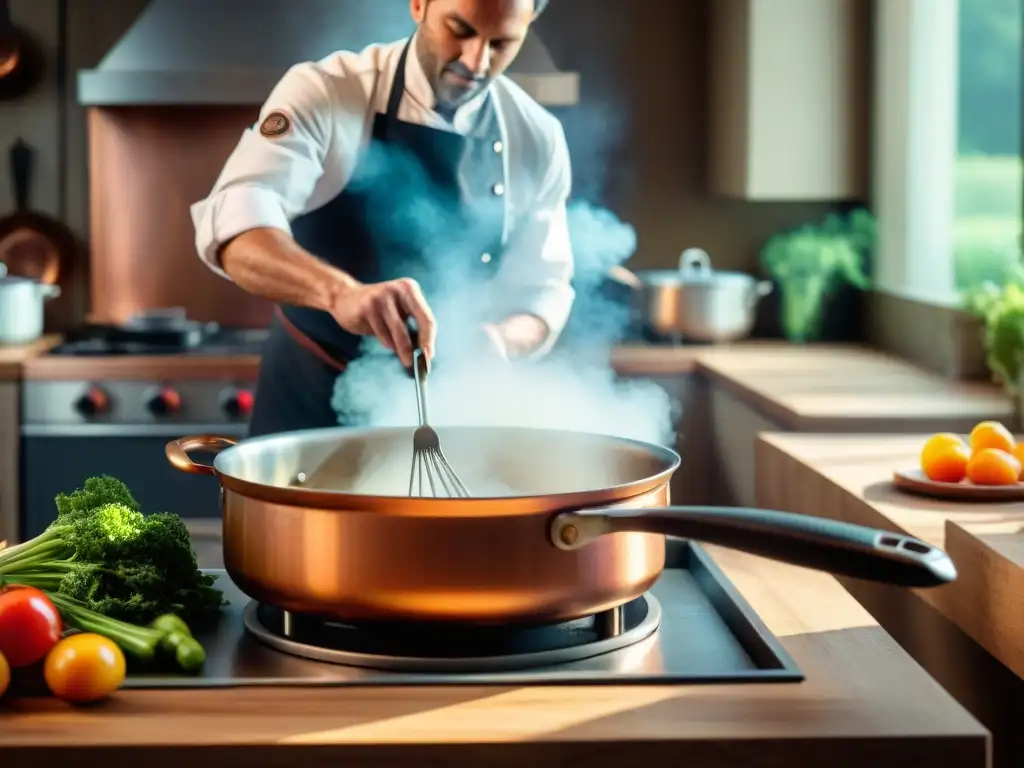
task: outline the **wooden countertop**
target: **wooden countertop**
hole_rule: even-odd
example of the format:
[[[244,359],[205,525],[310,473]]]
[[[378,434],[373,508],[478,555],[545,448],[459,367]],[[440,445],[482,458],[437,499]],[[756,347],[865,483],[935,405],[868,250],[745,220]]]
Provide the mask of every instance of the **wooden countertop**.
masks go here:
[[[16,380],[21,378],[25,362],[35,359],[49,351],[60,343],[62,337],[55,335],[48,335],[28,344],[12,346],[0,346],[0,380]]]
[[[612,354],[613,366],[623,375],[667,375],[691,372],[703,373],[783,426],[800,431],[909,431],[915,428],[927,430],[936,422],[971,425],[986,418],[1007,419],[1013,413],[1009,401],[996,386],[983,382],[966,382],[949,380],[877,350],[855,345],[793,345],[785,342],[753,341],[731,345],[676,348],[638,345],[617,347]]]
[[[920,591],[919,596],[934,606],[1014,673],[1024,678],[1024,613],[1020,609],[1024,586],[1024,503],[970,503],[941,501],[905,495],[889,485],[893,470],[915,467],[926,435],[827,435],[767,434],[760,437],[757,455],[758,504],[904,532],[945,549],[958,567],[958,581],[941,589]]]
[[[833,768],[935,764],[950,768],[987,766],[988,733],[905,653],[831,576],[714,548],[708,550],[791,653],[807,677],[804,683],[718,686],[458,688],[269,688],[193,691],[124,691],[103,707],[75,710],[55,700],[18,701],[0,709],[0,751],[11,765],[97,758],[106,766],[250,765],[387,765],[588,766],[648,765],[653,760],[721,768],[738,766],[827,765]]]

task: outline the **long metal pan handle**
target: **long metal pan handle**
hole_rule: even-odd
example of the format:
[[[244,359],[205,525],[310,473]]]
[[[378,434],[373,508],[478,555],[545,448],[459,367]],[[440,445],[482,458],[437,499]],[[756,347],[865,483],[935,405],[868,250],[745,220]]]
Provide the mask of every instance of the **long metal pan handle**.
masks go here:
[[[918,539],[897,533],[803,515],[761,509],[693,506],[643,509],[627,508],[583,510],[558,514],[553,520],[550,535],[553,544],[562,550],[575,550],[606,534],[621,532],[644,532],[704,542],[838,575],[914,588],[936,587],[955,581],[957,574],[955,565],[945,552]]]
[[[167,443],[165,447],[165,453],[170,464],[180,471],[192,474],[215,475],[216,471],[212,465],[203,464],[193,461],[189,454],[193,451],[203,451],[211,453],[217,453],[237,444],[237,440],[228,437],[204,435],[185,437]]]

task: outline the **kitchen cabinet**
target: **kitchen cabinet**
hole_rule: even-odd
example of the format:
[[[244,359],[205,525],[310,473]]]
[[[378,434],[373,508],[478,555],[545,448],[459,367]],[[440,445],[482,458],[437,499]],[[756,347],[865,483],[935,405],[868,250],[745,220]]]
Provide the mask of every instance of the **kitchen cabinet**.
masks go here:
[[[715,195],[757,201],[822,201],[863,199],[867,194],[870,52],[870,4],[861,0],[715,0],[711,3],[710,132],[710,188]]]

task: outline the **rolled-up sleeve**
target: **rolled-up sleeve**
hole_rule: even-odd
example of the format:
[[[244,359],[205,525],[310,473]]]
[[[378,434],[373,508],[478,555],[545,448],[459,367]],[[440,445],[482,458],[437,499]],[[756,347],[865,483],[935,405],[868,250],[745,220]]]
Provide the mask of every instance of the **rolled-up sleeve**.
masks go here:
[[[217,273],[227,278],[219,262],[220,248],[235,237],[251,229],[268,227],[290,232],[290,221],[304,212],[323,171],[325,158],[332,139],[332,97],[315,65],[306,63],[292,67],[279,82],[263,106],[257,123],[245,131],[225,165],[209,196],[190,208],[196,234],[196,248],[201,259]],[[276,130],[261,131],[261,126],[269,119],[267,126]]]
[[[576,297],[571,282],[575,270],[567,218],[566,205],[571,189],[571,164],[565,136],[560,124],[555,123],[553,147],[546,173],[535,202],[527,214],[519,219],[511,233],[496,281],[494,297],[505,315],[532,314],[544,321],[548,328],[548,335],[543,344],[534,352],[534,356],[544,355],[553,347],[566,324]]]

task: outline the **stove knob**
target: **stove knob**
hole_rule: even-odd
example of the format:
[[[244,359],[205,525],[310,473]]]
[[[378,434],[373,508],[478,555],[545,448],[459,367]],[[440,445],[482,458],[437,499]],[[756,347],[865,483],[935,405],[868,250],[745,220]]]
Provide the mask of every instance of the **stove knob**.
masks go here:
[[[146,406],[150,413],[155,416],[165,416],[175,414],[180,410],[181,404],[181,398],[177,391],[169,387],[163,387],[154,393],[147,401]]]
[[[74,407],[77,412],[84,417],[94,417],[108,412],[110,408],[110,399],[106,392],[100,388],[92,386],[76,400]]]
[[[251,414],[254,404],[254,394],[249,390],[242,390],[230,391],[223,400],[223,410],[232,418],[242,418],[247,417]]]

